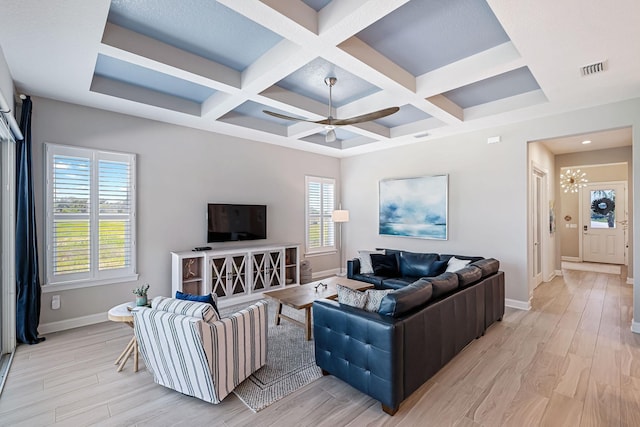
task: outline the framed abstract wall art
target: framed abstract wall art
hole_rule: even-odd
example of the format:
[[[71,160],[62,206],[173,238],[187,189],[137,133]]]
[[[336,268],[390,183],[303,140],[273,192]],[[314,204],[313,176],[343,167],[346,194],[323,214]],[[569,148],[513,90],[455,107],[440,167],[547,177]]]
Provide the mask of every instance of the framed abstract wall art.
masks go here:
[[[447,216],[448,206],[448,175],[437,175],[409,178],[380,180],[379,185],[379,234],[427,239],[447,240],[448,236]]]

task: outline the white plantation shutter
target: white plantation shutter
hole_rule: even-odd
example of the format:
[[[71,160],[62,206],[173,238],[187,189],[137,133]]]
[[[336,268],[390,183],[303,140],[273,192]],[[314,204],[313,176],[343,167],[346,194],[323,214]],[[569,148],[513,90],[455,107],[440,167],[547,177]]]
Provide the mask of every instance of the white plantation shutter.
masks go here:
[[[135,279],[135,155],[109,152],[80,148],[46,144],[47,170],[46,195],[47,211],[46,221],[47,233],[47,284],[81,283],[90,281],[95,284]]]
[[[335,226],[332,220],[331,216],[335,206],[335,180],[330,178],[325,178],[306,176],[306,242],[307,252],[320,252],[330,250],[335,250]]]

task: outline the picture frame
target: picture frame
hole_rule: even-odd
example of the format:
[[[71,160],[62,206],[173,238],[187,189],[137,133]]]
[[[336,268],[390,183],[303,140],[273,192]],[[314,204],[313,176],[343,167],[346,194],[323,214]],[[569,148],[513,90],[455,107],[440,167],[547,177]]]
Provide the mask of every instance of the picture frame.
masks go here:
[[[448,175],[441,175],[425,176],[409,178],[379,180],[379,235],[385,235],[425,239],[448,240]]]

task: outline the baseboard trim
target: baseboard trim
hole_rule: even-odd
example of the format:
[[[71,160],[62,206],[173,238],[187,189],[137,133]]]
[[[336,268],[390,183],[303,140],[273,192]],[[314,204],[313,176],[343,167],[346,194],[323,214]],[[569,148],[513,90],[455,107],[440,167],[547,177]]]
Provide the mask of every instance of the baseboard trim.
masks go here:
[[[563,276],[562,270],[555,270],[555,275],[557,276],[561,276],[559,277]]]
[[[635,320],[632,320],[631,326],[631,330],[632,332],[640,334],[640,322],[636,322]]]
[[[100,313],[59,321],[41,324],[39,325],[38,330],[40,335],[71,329],[79,327],[91,325],[107,321],[107,312],[103,313]]]
[[[549,282],[553,280],[557,275],[555,271],[553,271],[550,275],[549,277],[548,277],[543,281],[548,282]]]
[[[516,309],[521,310],[529,311],[531,309],[531,305],[529,301],[514,300],[514,299],[505,298],[505,306],[508,307]]]
[[[633,285],[633,278],[631,277],[627,277],[626,282],[628,284]]]
[[[582,258],[578,257],[562,256],[561,259],[562,261],[577,262],[582,262]]]
[[[326,277],[335,276],[340,274],[341,270],[340,268],[337,268],[333,269],[316,272],[312,272],[312,279],[317,280],[317,279],[321,279]]]

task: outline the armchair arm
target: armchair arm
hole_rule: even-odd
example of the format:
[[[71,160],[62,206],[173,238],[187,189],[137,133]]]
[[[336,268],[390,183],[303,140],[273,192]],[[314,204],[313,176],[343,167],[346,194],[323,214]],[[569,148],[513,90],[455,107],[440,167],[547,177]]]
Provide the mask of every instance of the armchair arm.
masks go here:
[[[347,260],[347,278],[353,278],[354,275],[356,275],[360,274],[360,262],[359,258],[353,258],[355,259]]]
[[[229,316],[208,324],[203,322],[199,323],[199,331],[207,358],[217,396],[221,400],[225,397],[241,382],[266,363],[267,352],[268,306],[267,301],[259,301],[254,304]]]

